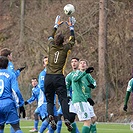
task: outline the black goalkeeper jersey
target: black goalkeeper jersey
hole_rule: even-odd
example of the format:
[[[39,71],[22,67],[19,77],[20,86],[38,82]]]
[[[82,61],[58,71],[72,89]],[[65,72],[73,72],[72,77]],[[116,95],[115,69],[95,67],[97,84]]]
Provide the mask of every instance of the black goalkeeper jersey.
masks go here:
[[[47,70],[47,74],[63,74],[64,67],[66,62],[68,53],[72,48],[75,42],[75,40],[74,36],[70,36],[69,42],[66,44],[58,46],[59,45],[55,45],[54,39],[52,37],[49,41],[48,46],[48,61]]]

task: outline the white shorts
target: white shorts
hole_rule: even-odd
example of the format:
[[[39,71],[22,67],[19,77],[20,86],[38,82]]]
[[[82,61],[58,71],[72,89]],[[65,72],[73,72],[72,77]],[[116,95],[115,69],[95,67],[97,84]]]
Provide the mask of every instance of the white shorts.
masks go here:
[[[90,120],[91,118],[91,107],[89,103],[87,102],[76,102],[78,103],[70,104],[70,106],[69,111],[77,114],[78,116],[79,121]]]
[[[94,110],[93,106],[90,105],[90,114],[91,118],[96,116],[94,112]]]

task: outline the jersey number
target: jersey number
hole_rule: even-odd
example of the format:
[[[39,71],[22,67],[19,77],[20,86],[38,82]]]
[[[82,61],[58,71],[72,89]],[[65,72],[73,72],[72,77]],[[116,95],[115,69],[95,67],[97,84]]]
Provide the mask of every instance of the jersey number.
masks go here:
[[[54,55],[54,63],[57,63],[59,56],[59,51],[58,51],[54,53],[55,57]]]
[[[0,80],[0,98],[2,96],[4,89],[4,81],[2,80]]]

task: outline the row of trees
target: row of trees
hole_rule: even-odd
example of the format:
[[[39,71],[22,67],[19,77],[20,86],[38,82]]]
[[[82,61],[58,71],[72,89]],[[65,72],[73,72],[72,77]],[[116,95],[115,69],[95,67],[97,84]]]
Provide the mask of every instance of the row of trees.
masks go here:
[[[0,27],[2,27],[0,30],[0,48],[4,47],[8,47],[14,50],[15,57],[14,62],[16,67],[17,67],[25,63],[28,67],[22,74],[19,79],[21,89],[24,94],[28,87],[27,83],[30,81],[31,77],[37,77],[42,68],[41,60],[43,55],[47,54],[46,46],[47,44],[47,38],[50,32],[55,20],[56,15],[61,15],[62,20],[66,21],[69,18],[63,12],[63,8],[67,3],[71,3],[76,7],[76,12],[73,14],[77,21],[75,26],[76,40],[76,44],[69,58],[65,72],[67,74],[71,68],[69,64],[71,57],[76,56],[80,58],[84,58],[88,60],[91,66],[94,66],[95,70],[93,76],[97,81],[98,88],[93,93],[96,98],[96,102],[101,102],[108,98],[114,97],[118,100],[124,100],[121,94],[125,93],[125,89],[128,81],[132,74],[132,35],[131,31],[132,11],[132,1],[128,0],[127,1],[119,0],[92,0],[87,1],[85,0],[79,1],[47,0],[34,0],[30,1],[20,0],[4,0],[0,2],[1,17],[0,21],[5,23],[0,23]],[[67,29],[64,24],[61,28],[65,33]]]

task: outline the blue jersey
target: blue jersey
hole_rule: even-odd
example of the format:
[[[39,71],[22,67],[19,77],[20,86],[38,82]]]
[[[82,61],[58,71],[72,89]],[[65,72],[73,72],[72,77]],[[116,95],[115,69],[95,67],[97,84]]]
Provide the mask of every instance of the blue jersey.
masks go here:
[[[44,96],[44,92],[40,89],[38,97],[38,106],[39,108],[42,104],[46,103],[44,104],[47,104],[45,94]]]
[[[45,91],[44,86],[44,81],[46,73],[46,69],[45,69],[42,71],[41,72],[39,75],[38,84],[41,90],[44,91]]]
[[[30,104],[34,101],[36,100],[38,104],[38,98],[40,89],[39,89],[38,85],[32,88],[32,94],[31,98],[30,98],[26,101]]]
[[[37,113],[39,113],[42,118],[45,118],[46,116],[47,114],[48,116],[47,111],[47,104],[46,97],[44,93],[45,89],[44,86],[44,82],[46,73],[46,69],[42,70],[44,71],[41,71],[40,75],[39,73],[38,86],[40,89],[38,97],[38,106],[36,110],[34,111]],[[57,116],[57,111],[55,105],[54,108],[54,115]],[[55,100],[54,100],[55,102],[57,101]]]
[[[7,69],[11,72],[13,72],[16,76],[17,78],[20,74],[20,70],[15,70],[14,67],[13,63],[10,61],[9,60]]]
[[[6,104],[10,102],[15,102],[17,106],[18,107],[23,105],[24,103],[24,101],[20,91],[18,85],[15,74],[14,75],[11,71],[10,73],[7,69],[0,69],[0,103],[3,102],[1,103],[5,102],[5,104]]]
[[[43,91],[40,89],[38,85],[36,87],[32,89],[32,97],[26,101],[30,104],[34,101],[36,100],[37,102],[37,107],[39,107],[44,103],[46,103],[46,98]]]
[[[46,69],[45,69],[42,71],[41,72],[39,75],[38,81],[38,85],[34,88],[32,90],[32,97],[26,101],[31,104],[34,100],[36,100],[38,105],[36,106],[40,107],[43,103],[46,103],[46,98],[43,91],[44,91],[44,80],[46,73]]]

